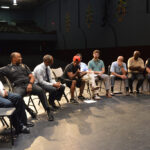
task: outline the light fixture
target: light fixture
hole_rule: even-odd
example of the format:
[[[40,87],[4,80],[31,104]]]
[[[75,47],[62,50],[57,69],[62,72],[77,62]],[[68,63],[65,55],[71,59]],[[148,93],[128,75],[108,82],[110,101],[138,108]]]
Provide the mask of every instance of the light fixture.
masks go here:
[[[17,5],[17,0],[13,0],[13,5],[17,6],[15,5]]]
[[[0,8],[5,9],[10,9],[10,7],[8,6],[0,6]]]

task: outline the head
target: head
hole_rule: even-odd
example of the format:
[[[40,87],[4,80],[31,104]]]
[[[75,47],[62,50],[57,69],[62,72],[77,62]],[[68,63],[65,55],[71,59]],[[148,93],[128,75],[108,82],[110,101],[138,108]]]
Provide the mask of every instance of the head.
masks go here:
[[[80,53],[78,53],[75,55],[80,57],[80,61],[82,61],[82,54]]]
[[[124,57],[122,56],[118,56],[117,61],[118,62],[123,62],[124,61]]]
[[[48,55],[44,55],[43,60],[44,64],[47,66],[51,66],[53,63],[53,56],[46,54]]]
[[[20,53],[18,52],[14,52],[12,53],[11,53],[10,57],[12,65],[13,64],[21,64],[22,62],[22,57]]]
[[[79,56],[76,56],[76,54],[73,58],[73,65],[75,66],[79,65],[80,61],[81,61]]]
[[[140,56],[140,51],[134,51],[133,56],[136,61]]]
[[[95,50],[94,49],[93,54],[94,59],[98,59],[100,55],[100,50]]]

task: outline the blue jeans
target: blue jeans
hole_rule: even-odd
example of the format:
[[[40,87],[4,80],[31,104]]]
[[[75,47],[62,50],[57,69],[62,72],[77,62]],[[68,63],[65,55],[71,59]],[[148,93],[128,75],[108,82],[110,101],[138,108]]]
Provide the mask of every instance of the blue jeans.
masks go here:
[[[17,94],[8,92],[8,96],[6,97],[4,97],[0,96],[0,108],[4,108],[15,107],[16,109],[14,113],[14,120],[18,120],[19,124],[25,124],[23,125],[27,124],[27,117],[26,115],[24,102],[21,96]]]

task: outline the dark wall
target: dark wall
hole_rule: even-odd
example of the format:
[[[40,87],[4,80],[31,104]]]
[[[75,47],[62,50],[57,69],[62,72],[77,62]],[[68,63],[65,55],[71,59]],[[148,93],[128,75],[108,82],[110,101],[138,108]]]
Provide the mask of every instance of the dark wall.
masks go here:
[[[133,46],[135,45],[140,46],[149,45],[150,41],[149,34],[150,36],[150,28],[149,30],[150,22],[150,15],[147,10],[146,0],[126,0],[126,12],[122,19],[119,19],[120,14],[118,12],[118,0],[56,0],[51,3],[47,3],[39,8],[35,12],[35,19],[38,24],[44,29],[50,31],[57,30],[58,38],[58,43],[57,48],[62,49],[82,49],[98,47],[116,47]],[[87,17],[90,23],[90,19],[92,20],[91,23],[87,24]]]

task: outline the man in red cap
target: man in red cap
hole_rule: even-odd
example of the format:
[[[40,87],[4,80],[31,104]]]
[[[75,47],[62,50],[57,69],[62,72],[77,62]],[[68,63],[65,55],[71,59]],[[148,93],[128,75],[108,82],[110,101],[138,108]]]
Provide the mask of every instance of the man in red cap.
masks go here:
[[[71,97],[70,102],[74,103],[78,103],[76,99],[74,98],[74,94],[75,88],[76,86],[80,88],[80,92],[78,97],[80,100],[84,100],[86,98],[82,96],[85,85],[85,81],[82,81],[81,76],[82,78],[83,74],[81,75],[79,63],[80,63],[80,58],[79,56],[75,56],[73,57],[73,61],[72,63],[67,65],[64,71],[63,77],[62,77],[64,82],[65,82],[68,87],[70,87]]]

